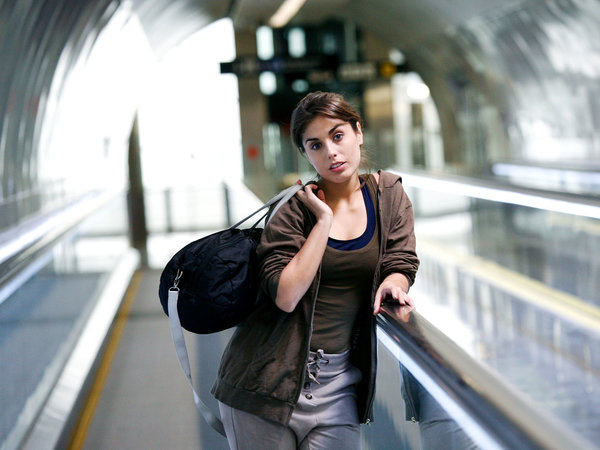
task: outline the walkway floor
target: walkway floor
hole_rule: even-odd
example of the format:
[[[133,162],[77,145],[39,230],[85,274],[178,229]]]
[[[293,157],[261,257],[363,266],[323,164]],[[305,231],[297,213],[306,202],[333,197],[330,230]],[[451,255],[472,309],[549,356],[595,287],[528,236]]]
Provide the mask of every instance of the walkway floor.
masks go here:
[[[177,360],[171,338],[167,316],[162,312],[157,293],[160,270],[139,271],[130,288],[133,304],[127,314],[127,298],[120,316],[125,325],[119,339],[118,320],[111,338],[112,343],[119,345],[112,361],[108,350],[103,362],[106,374],[104,382],[102,367],[82,416],[92,417],[88,424],[80,423],[76,432],[73,448],[95,449],[185,449],[202,448],[216,450],[228,448],[226,440],[204,423],[195,408],[190,388]],[[209,391],[215,376],[221,353],[229,337],[228,332],[210,335],[195,335],[185,332],[191,361],[194,381],[200,396],[217,413],[218,408]]]

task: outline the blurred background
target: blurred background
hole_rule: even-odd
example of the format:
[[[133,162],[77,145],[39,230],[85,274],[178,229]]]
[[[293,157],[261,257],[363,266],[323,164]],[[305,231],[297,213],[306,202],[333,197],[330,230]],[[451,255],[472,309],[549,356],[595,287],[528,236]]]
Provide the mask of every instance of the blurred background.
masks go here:
[[[373,168],[398,172],[413,203],[421,268],[412,292],[418,311],[408,322],[388,315],[393,331],[380,322],[380,370],[375,423],[363,433],[364,448],[449,448],[426,433],[442,425],[454,448],[595,448],[600,438],[600,5],[594,0],[423,0],[419,2],[400,0],[226,0],[0,0],[0,448],[190,448],[224,448],[225,442],[195,418],[194,406],[172,353],[167,321],[157,299],[159,272],[176,250],[191,240],[234,223],[286,186],[313,176],[308,163],[289,143],[289,116],[297,101],[317,89],[342,93],[364,117],[365,145]],[[199,388],[207,393],[229,334],[188,337]],[[405,409],[406,391],[434,398],[434,415],[412,421]],[[502,404],[502,398],[518,402],[519,407]],[[126,427],[120,418],[137,417]],[[164,379],[178,380],[166,389]]]

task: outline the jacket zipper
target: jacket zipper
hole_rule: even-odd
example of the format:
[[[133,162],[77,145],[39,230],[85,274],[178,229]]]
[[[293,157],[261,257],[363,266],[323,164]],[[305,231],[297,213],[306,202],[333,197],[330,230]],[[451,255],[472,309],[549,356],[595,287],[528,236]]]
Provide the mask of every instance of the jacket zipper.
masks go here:
[[[377,359],[376,318],[371,318],[371,326],[370,337],[371,353],[370,376],[372,381],[369,385],[369,389],[367,395],[367,399],[365,413],[363,420],[368,425],[373,419],[374,389],[376,381],[377,365],[376,363]],[[379,199],[380,187],[378,183],[377,190],[377,197],[376,201],[377,207],[379,234],[379,256],[376,270],[375,277],[381,279],[380,275],[381,261],[383,254],[383,237],[381,219],[381,207]],[[373,281],[371,300],[371,308],[374,308],[374,295],[377,282],[381,280],[375,279]]]
[[[313,328],[314,312],[316,308],[316,299],[320,282],[321,267],[320,265],[317,273],[314,290],[314,294],[311,300],[312,304],[311,309],[311,317],[307,331],[308,331],[307,347],[305,359],[304,363],[301,367],[301,377],[300,375],[301,382],[298,387],[296,398],[296,404],[298,401],[303,387],[305,382],[306,369],[306,365],[308,361],[310,354],[310,341],[312,336]]]
[[[321,266],[320,264],[317,273],[313,281],[314,287],[314,293],[311,299],[312,304],[311,309],[311,318],[307,330],[307,346],[305,359],[300,368],[300,382],[298,385],[295,397],[295,402],[294,406],[297,405],[299,399],[305,382],[306,364],[310,355],[310,340],[312,336],[314,314],[319,285],[320,284]],[[309,214],[308,219],[310,221],[311,229],[315,226]],[[292,409],[288,418],[289,419],[293,411]]]

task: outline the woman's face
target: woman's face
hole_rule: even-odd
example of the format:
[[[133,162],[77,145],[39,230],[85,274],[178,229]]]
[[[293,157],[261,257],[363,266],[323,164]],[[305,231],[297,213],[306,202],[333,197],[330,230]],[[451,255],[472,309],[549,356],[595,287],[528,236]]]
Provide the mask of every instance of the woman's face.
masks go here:
[[[363,136],[359,123],[355,132],[351,124],[342,120],[317,115],[306,128],[302,136],[303,148],[310,163],[324,180],[339,183],[347,181],[359,171],[361,152],[360,147],[363,142]]]

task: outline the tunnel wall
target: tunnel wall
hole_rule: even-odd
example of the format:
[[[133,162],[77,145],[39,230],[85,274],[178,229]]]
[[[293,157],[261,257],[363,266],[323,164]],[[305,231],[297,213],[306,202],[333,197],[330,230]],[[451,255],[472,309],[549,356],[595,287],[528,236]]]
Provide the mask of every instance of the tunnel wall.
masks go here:
[[[600,8],[597,2],[586,0],[538,0],[503,2],[443,2],[427,0],[416,5],[382,0],[375,5],[353,1],[344,14],[371,31],[404,53],[407,61],[429,86],[440,116],[447,164],[463,171],[479,172],[498,160],[525,161],[562,166],[600,165]]]
[[[439,39],[425,43],[419,51],[419,58],[426,68],[425,73],[430,73],[444,84],[444,90],[435,92],[450,97],[447,102],[452,103],[461,138],[461,152],[464,159],[477,165],[496,159],[504,159],[571,164],[578,163],[600,162],[600,27],[600,9],[595,2],[546,1],[534,3],[516,10],[474,19],[452,31],[452,46]]]
[[[118,187],[126,183],[127,163],[127,139],[132,126],[141,86],[148,75],[140,66],[140,58],[150,58],[147,53],[158,59],[171,48],[205,25],[225,16],[231,6],[229,1],[178,0],[131,1],[103,0],[0,0],[0,198],[0,231],[36,214],[59,207],[90,190]],[[102,53],[105,67],[99,67],[95,53]],[[104,48],[98,51],[98,42],[103,40]]]
[[[57,91],[61,91],[60,82],[80,57],[88,52],[103,26],[109,21],[117,6],[114,2],[106,1],[84,2],[75,0],[67,1],[5,1],[0,4],[0,112],[0,160],[2,164],[0,171],[0,230],[11,224],[42,209],[43,205],[64,194],[59,179],[40,181],[38,174],[38,154],[42,125],[49,102],[53,81],[59,83]]]

